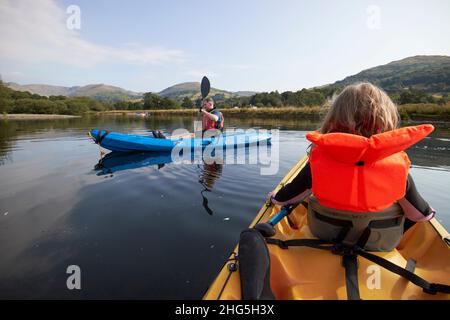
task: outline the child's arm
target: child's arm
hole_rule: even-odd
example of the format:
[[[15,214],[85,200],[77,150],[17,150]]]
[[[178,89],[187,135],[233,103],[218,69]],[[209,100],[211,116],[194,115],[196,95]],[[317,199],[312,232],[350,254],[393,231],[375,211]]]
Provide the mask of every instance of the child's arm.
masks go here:
[[[308,162],[294,179],[283,187],[274,195],[273,193],[269,194],[271,198],[272,203],[283,205],[291,204],[296,203],[302,200],[311,193],[312,184],[312,180],[310,164]]]
[[[424,200],[417,190],[414,182],[412,177],[409,173],[408,175],[406,192],[404,197],[398,201],[404,212],[406,218],[413,221],[417,222],[422,221],[427,221],[433,218],[435,214],[435,210]]]

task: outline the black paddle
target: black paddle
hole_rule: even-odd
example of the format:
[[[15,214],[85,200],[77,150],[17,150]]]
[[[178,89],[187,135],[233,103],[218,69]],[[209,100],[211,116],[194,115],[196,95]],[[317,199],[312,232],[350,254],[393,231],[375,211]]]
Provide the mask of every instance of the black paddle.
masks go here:
[[[201,92],[202,100],[206,98],[208,95],[210,91],[210,82],[209,80],[205,75],[202,79],[201,84],[201,88],[200,86]],[[199,112],[201,112],[202,106],[202,104],[199,109]],[[203,104],[203,101],[202,102]]]

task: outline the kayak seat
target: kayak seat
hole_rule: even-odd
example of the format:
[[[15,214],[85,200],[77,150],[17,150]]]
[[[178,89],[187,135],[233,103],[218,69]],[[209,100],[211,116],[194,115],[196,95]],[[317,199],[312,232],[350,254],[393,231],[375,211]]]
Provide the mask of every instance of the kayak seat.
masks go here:
[[[240,235],[238,260],[239,262],[240,278],[241,284],[242,296],[244,300],[273,300],[275,298],[270,286],[270,257],[265,238],[255,229],[246,229]]]

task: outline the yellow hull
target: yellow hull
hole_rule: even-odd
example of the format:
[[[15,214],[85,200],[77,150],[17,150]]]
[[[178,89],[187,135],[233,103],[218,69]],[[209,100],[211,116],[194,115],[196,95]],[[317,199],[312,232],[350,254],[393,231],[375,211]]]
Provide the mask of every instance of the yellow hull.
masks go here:
[[[271,261],[271,287],[276,299],[291,300],[318,299],[347,299],[345,275],[341,256],[333,254],[329,251],[320,250],[306,247],[291,247],[287,250],[268,244]],[[377,252],[376,254],[402,267],[406,266],[408,259],[413,259],[417,262],[414,273],[432,283],[450,284],[450,257],[449,234],[435,218],[429,222],[417,223],[405,233],[400,243],[396,249],[390,252]],[[397,300],[404,299],[450,299],[450,295],[439,293],[435,295],[424,293],[422,289],[403,278],[385,269],[362,257],[358,257],[358,276],[361,299]],[[239,270],[230,272],[229,264],[235,262],[233,253],[223,267],[203,298],[209,300],[241,300],[241,292]],[[286,217],[275,226],[276,234],[274,238],[285,240],[293,239],[314,238],[308,227],[305,206],[298,206],[289,216],[290,224]],[[249,227],[261,222],[266,222],[281,209],[277,206],[265,204]],[[278,189],[293,179],[306,163],[306,157],[296,164],[276,188]],[[238,252],[236,247],[234,252]]]

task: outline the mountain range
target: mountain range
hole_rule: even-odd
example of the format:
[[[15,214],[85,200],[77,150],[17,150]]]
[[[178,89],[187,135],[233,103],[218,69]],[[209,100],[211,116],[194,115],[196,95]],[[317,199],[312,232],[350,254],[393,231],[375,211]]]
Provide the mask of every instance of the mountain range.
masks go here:
[[[71,96],[86,96],[104,102],[114,102],[124,100],[134,100],[142,98],[142,93],[135,92],[114,86],[102,84],[92,84],[84,86],[75,86],[69,87],[39,84],[22,85],[12,82],[6,82],[6,86],[14,90],[21,91],[28,91],[31,93],[46,96],[54,95]]]
[[[31,93],[46,96],[54,95],[71,96],[86,96],[101,101],[106,102],[127,101],[138,100],[142,98],[143,93],[130,91],[119,87],[102,84],[94,84],[83,86],[75,86],[69,87],[39,84],[20,85],[14,82],[7,82],[5,86],[17,91],[27,91]],[[161,96],[173,99],[181,102],[183,98],[187,97],[193,100],[200,98],[200,82],[185,82],[169,87],[156,94]],[[220,100],[227,99],[233,97],[251,96],[257,92],[245,91],[232,92],[211,87],[210,95],[214,96]]]
[[[388,92],[397,92],[406,89],[414,89],[433,94],[441,94],[450,93],[450,56],[422,55],[407,58],[364,70],[358,73],[322,87],[341,87],[353,83],[363,81],[369,81],[381,87]],[[41,95],[87,96],[105,102],[114,102],[122,100],[137,100],[142,98],[143,93],[130,91],[119,87],[102,84],[95,84],[69,87],[38,84],[21,85],[13,82],[6,82],[6,86],[19,91],[27,91]],[[200,97],[200,82],[185,82],[169,87],[156,94],[182,102],[185,97],[195,100]],[[251,91],[241,91],[233,92],[215,88],[211,88],[210,95],[219,100],[235,97],[250,96],[257,92]]]
[[[345,78],[330,85],[335,87],[348,85],[356,82],[367,81],[381,87],[388,92],[397,92],[406,89],[420,90],[432,94],[441,94],[450,92],[450,56],[427,56],[421,55],[419,56],[410,57],[400,60],[391,62],[387,64],[364,70],[357,74]]]

